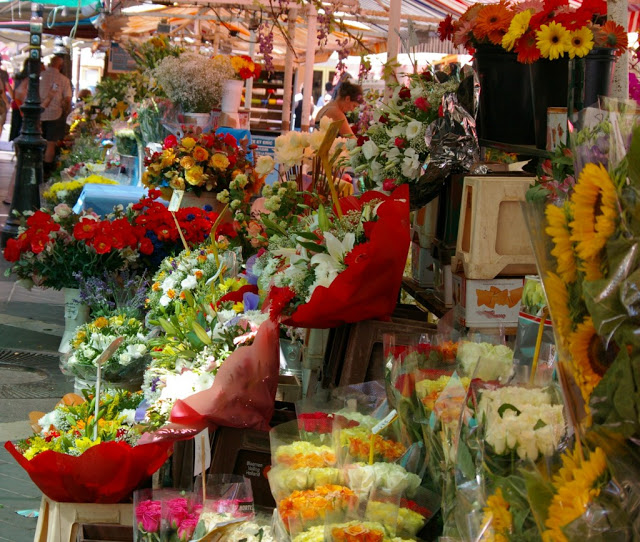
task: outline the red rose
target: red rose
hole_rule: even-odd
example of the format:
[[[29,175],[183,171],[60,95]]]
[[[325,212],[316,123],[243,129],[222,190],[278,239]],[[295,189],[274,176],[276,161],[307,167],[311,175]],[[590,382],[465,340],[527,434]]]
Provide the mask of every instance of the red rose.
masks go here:
[[[21,252],[20,247],[20,243],[15,239],[8,239],[4,251],[4,257],[6,261],[11,262],[15,262],[19,260]]]
[[[384,191],[391,191],[396,188],[395,180],[390,178],[388,178],[383,181],[383,185],[382,187]]]
[[[237,142],[236,138],[232,135],[228,133],[224,135],[224,143],[235,148],[237,148]]]
[[[396,137],[394,143],[396,147],[400,149],[405,147],[404,146],[406,145],[406,141],[405,139],[400,137]]]
[[[405,86],[403,86],[400,91],[399,93],[399,97],[402,99],[409,99],[411,98],[411,94],[410,89]]]
[[[444,112],[442,104],[439,107],[438,112],[438,116],[440,117],[444,117]]]
[[[164,139],[163,146],[164,149],[174,148],[178,146],[178,141],[175,135],[171,134]]]
[[[367,140],[371,139],[367,136],[358,136],[357,141],[357,146],[362,147]]]
[[[381,115],[383,116],[380,116],[379,121],[381,124],[386,124],[389,122],[389,118],[385,115]]]
[[[419,97],[414,101],[414,105],[419,109],[426,112],[429,108],[430,106],[427,100],[423,97]]]

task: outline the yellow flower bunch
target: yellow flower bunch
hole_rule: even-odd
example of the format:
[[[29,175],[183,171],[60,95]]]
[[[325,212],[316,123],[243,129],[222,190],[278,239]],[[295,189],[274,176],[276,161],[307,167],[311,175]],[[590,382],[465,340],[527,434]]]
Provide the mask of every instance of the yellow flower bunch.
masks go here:
[[[231,64],[237,76],[243,80],[245,80],[254,77],[259,77],[262,68],[257,64],[247,55],[240,55],[230,57]]]
[[[99,175],[93,174],[85,178],[58,182],[53,184],[43,193],[43,197],[48,201],[55,204],[60,203],[75,203],[83,187],[87,184],[103,184],[114,185],[119,183],[115,181]]]
[[[487,498],[487,506],[483,508],[483,521],[481,531],[485,531],[480,542],[508,542],[510,538],[509,536],[513,527],[513,518],[510,510],[510,505],[504,498],[501,490],[499,487],[494,494]]]

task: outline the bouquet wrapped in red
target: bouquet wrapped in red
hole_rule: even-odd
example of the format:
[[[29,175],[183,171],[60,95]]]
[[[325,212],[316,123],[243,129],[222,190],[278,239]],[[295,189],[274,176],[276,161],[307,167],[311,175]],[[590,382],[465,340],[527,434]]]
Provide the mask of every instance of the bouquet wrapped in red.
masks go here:
[[[269,292],[263,307],[287,325],[306,328],[327,328],[364,320],[388,317],[395,308],[410,241],[409,226],[409,196],[407,186],[401,186],[389,196],[371,190],[359,198],[351,196],[339,200],[344,216],[334,212],[327,212],[322,208],[289,231],[279,233],[275,247],[259,256],[252,272],[260,276],[259,287]]]

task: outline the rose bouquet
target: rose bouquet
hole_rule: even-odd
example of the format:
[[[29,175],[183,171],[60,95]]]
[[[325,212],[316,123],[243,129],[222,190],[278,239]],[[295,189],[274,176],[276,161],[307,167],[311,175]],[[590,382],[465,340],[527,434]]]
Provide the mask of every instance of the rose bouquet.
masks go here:
[[[140,437],[140,432],[134,421],[136,409],[142,400],[142,394],[123,391],[109,391],[101,395],[99,402],[100,418],[94,419],[96,398],[86,391],[86,397],[67,397],[51,412],[38,418],[39,432],[32,437],[16,444],[6,443],[5,447],[26,471],[40,490],[52,500],[61,502],[116,503],[127,497],[136,486],[156,471],[166,461],[169,445],[163,443],[136,445]]]
[[[144,246],[144,228],[132,226],[125,218],[115,218],[111,220],[102,220],[94,214],[75,215],[67,205],[61,204],[51,211],[37,211],[23,215],[24,222],[20,229],[17,239],[9,239],[3,253],[5,259],[15,264],[6,273],[14,273],[20,278],[36,285],[58,289],[65,287],[72,288],[78,286],[73,274],[79,274],[85,277],[102,275],[106,271],[112,271],[124,268],[137,260],[138,250],[142,251]]]
[[[455,23],[449,15],[439,27],[439,35],[442,40],[451,39],[456,46],[464,46],[471,53],[480,45],[493,45],[518,53],[518,62],[531,63],[543,57],[552,60],[560,58],[567,54],[570,58],[586,56],[594,47],[611,48],[619,55],[627,49],[627,36],[624,28],[612,21],[602,22],[607,12],[606,3],[598,0],[583,2],[577,7],[571,6],[568,1],[556,2],[548,0],[528,3],[473,4]]]
[[[278,233],[270,238],[269,250],[258,257],[252,273],[260,276],[258,284],[262,290],[269,291],[264,307],[268,308],[272,317],[280,317],[285,324],[301,327],[325,328],[366,319],[388,316],[395,306],[408,248],[408,205],[407,190],[400,188],[389,198],[378,192],[369,192],[360,198],[341,198],[340,204],[344,212],[343,216],[331,214],[331,220],[323,208],[300,223],[297,228],[287,231],[277,228]],[[368,288],[361,288],[364,282]]]
[[[89,323],[81,326],[76,330],[75,336],[71,341],[72,352],[65,365],[65,370],[82,379],[91,381],[95,380],[97,372],[97,366],[96,362],[106,348],[119,336],[125,339],[109,359],[102,364],[102,374],[104,379],[111,383],[132,383],[141,378],[144,370],[150,359],[147,343],[149,339],[143,323],[136,318],[128,317],[124,314],[116,313],[109,317],[101,316]]]
[[[157,542],[161,541],[174,542],[187,542],[191,540],[200,516],[202,505],[195,495],[183,491],[170,489],[159,489],[157,490],[141,490],[135,493],[134,516],[135,520],[134,541],[139,542]]]
[[[247,157],[247,150],[244,142],[238,143],[231,134],[217,135],[209,133],[204,133],[199,135],[187,136],[179,140],[173,134],[165,138],[162,151],[154,154],[145,160],[146,169],[142,179],[144,185],[151,188],[159,188],[167,198],[174,189],[191,191],[198,195],[204,192],[220,192],[229,188],[231,182],[238,178],[237,182],[247,194],[255,194],[260,187],[260,180]]]
[[[150,72],[161,89],[171,101],[181,106],[184,112],[207,113],[220,104],[224,81],[233,77],[234,70],[228,57],[220,56],[212,58],[196,53],[186,52],[176,56],[168,56],[162,59],[154,69]]]
[[[429,156],[429,149],[425,141],[427,126],[438,117],[442,97],[449,92],[455,92],[459,83],[453,79],[440,84],[429,71],[421,73],[409,75],[407,84],[396,83],[393,87],[393,94],[390,100],[379,107],[370,126],[356,139],[349,140],[347,144],[350,154],[350,162],[356,173],[363,176],[365,186],[369,189],[392,191],[399,185],[407,183],[417,183]]]

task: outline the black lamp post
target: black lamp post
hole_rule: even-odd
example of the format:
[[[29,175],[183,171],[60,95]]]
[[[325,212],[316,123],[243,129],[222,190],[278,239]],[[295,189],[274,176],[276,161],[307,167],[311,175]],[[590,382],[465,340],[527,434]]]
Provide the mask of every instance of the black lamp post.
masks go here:
[[[43,182],[43,155],[46,143],[42,136],[40,120],[42,108],[40,104],[39,85],[41,65],[42,5],[32,2],[31,7],[29,52],[28,67],[28,91],[25,103],[21,107],[23,118],[21,133],[15,140],[17,158],[15,178],[15,186],[9,216],[1,235],[1,245],[5,247],[7,239],[17,237],[20,220],[14,216],[13,211],[23,212],[38,209],[40,205],[39,185]]]

